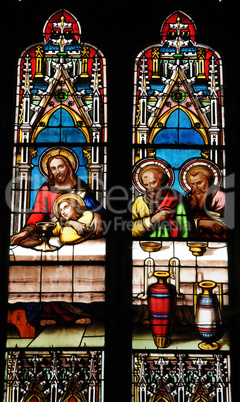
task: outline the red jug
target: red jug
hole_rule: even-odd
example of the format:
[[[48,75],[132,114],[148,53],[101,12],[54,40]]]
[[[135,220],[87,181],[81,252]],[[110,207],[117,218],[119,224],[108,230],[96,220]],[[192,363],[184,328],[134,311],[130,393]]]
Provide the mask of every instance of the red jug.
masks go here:
[[[153,284],[148,287],[148,304],[149,314],[154,341],[156,346],[161,348],[168,347],[170,343],[171,339],[172,330],[176,307],[176,290],[175,286],[166,282],[169,276],[169,272],[165,271],[155,271],[154,274],[158,279],[158,283]]]

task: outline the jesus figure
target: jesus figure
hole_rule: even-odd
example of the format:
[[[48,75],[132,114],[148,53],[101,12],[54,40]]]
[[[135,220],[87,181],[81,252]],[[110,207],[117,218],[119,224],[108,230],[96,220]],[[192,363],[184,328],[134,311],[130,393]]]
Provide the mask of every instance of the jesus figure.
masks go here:
[[[41,243],[40,236],[35,223],[42,221],[50,221],[54,218],[53,209],[53,204],[58,197],[63,194],[77,194],[83,199],[86,206],[93,214],[93,218],[90,225],[90,228],[95,238],[101,236],[103,232],[102,215],[104,211],[99,202],[94,197],[90,189],[84,181],[77,177],[69,160],[67,157],[60,155],[49,157],[47,164],[48,178],[38,192],[33,208],[25,226],[23,228],[19,233],[11,237],[11,243],[12,245],[16,244],[27,247],[34,247]],[[84,235],[84,230],[83,226],[81,231],[79,228],[79,235]]]

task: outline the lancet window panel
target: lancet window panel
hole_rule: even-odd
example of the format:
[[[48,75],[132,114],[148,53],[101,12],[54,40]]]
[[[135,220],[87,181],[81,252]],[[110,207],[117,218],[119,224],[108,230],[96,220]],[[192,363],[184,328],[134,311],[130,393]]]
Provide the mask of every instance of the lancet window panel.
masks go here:
[[[223,92],[223,69],[221,57],[212,47],[198,44],[196,40],[196,27],[191,17],[181,11],[177,11],[166,18],[161,27],[161,41],[142,50],[135,59],[132,134],[132,237],[132,305],[133,399],[142,401],[177,400],[228,401],[230,397],[230,356],[231,350],[229,324],[230,305],[228,247],[228,228],[226,194],[227,189],[224,109]],[[198,365],[198,370],[194,364],[203,360],[206,355],[205,370]],[[219,377],[218,367],[228,367],[226,372]],[[213,381],[206,381],[209,375]]]
[[[106,241],[104,234],[104,224],[106,215],[107,169],[107,118],[106,61],[101,51],[92,45],[81,41],[81,27],[76,17],[63,8],[51,15],[43,28],[44,41],[25,49],[18,61],[12,180],[6,191],[7,202],[11,208],[8,291],[7,342],[6,401],[44,401],[48,399],[77,402],[86,400],[103,401],[103,381],[105,337],[105,307]]]

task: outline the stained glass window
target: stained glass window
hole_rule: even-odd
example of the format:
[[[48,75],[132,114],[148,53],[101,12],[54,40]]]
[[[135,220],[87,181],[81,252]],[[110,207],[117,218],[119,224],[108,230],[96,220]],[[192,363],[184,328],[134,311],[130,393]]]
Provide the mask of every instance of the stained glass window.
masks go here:
[[[111,8],[106,2],[47,1],[35,2],[22,0],[5,4],[1,22],[1,101],[0,192],[0,210],[1,312],[0,351],[4,402],[70,401],[109,402],[115,400],[142,402],[229,402],[238,400],[239,344],[237,323],[239,319],[238,234],[231,219],[234,214],[231,198],[236,189],[228,174],[235,170],[234,160],[238,153],[236,123],[238,96],[237,41],[238,15],[226,0],[192,2],[139,2],[130,7],[123,3]],[[150,322],[150,313],[163,331],[169,311],[154,311],[156,304],[148,301],[148,293],[155,301],[160,299],[153,289],[158,280],[162,289],[170,290],[161,298],[168,302],[172,313],[167,334],[153,332],[156,322]],[[192,189],[202,181],[203,173],[219,195],[219,216],[213,213],[210,198],[192,197]],[[155,189],[161,207],[152,202],[146,207],[144,202],[149,171],[154,175],[158,173],[164,193]],[[60,188],[66,170],[72,172],[66,191]],[[211,345],[197,337],[201,331],[215,337]],[[64,222],[69,209],[75,214],[83,211],[83,217]],[[155,219],[164,216],[163,224],[144,218],[148,207]],[[92,217],[100,232],[98,239],[91,236]],[[206,235],[204,221],[214,221],[215,229]],[[28,235],[25,239],[16,237],[25,228]],[[49,223],[57,224],[50,235]],[[35,232],[35,222],[44,224]],[[208,345],[206,351],[198,345],[203,342]],[[56,188],[49,197],[48,187]],[[225,196],[227,208],[221,208]],[[9,230],[12,242],[9,254]],[[35,237],[39,230],[47,233]],[[47,216],[54,203],[53,214]],[[183,6],[184,12],[174,11]],[[150,193],[154,202],[154,189]]]
[[[62,401],[102,401],[103,366],[105,339],[104,319],[105,301],[105,249],[104,226],[106,218],[106,156],[107,136],[106,63],[102,52],[97,48],[81,41],[81,26],[75,16],[64,8],[49,16],[43,28],[44,41],[30,46],[23,51],[18,63],[12,182],[8,187],[6,195],[11,206],[11,234],[8,300],[7,378],[6,401],[41,401],[46,400],[57,401],[60,396]]]
[[[161,42],[147,47],[138,54],[135,63],[133,126],[133,149],[132,153],[133,175],[132,233],[133,237],[132,250],[132,294],[134,318],[132,339],[133,359],[133,400],[144,401],[188,401],[228,401],[230,397],[230,366],[229,359],[230,343],[227,313],[229,306],[229,281],[227,240],[228,226],[226,211],[226,166],[222,60],[218,52],[207,46],[196,43],[196,26],[191,17],[181,11],[177,11],[168,16],[161,26]]]

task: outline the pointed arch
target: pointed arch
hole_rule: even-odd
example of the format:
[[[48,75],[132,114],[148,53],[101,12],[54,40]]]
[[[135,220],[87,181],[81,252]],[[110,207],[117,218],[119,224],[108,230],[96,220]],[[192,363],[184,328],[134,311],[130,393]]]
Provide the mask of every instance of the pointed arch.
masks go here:
[[[51,109],[41,118],[33,132],[31,137],[31,141],[33,144],[40,133],[40,132],[46,128],[51,117],[55,112],[61,108],[67,111],[71,116],[73,120],[75,127],[84,134],[87,143],[91,141],[89,131],[86,125],[79,115],[72,109],[67,107],[64,105],[59,105]]]
[[[197,30],[196,26],[194,22],[191,17],[184,12],[180,10],[177,10],[169,15],[164,21],[161,27],[160,32],[163,41],[166,40],[167,36],[167,32],[169,28],[169,24],[174,23],[179,16],[183,22],[188,24],[189,31],[192,42],[194,43]]]
[[[43,399],[41,398],[37,395],[36,394],[32,394],[29,398],[25,399],[25,402],[43,402]]]
[[[208,145],[209,141],[209,140],[207,132],[200,119],[197,118],[195,114],[192,113],[192,112],[185,108],[177,105],[171,109],[170,109],[163,114],[155,124],[151,132],[150,131],[149,143],[153,143],[156,136],[159,132],[165,128],[168,120],[172,114],[173,113],[177,110],[181,110],[186,114],[190,121],[193,129],[197,131],[201,136],[203,138],[204,144]],[[158,127],[161,126],[161,128]]]
[[[169,402],[165,397],[161,396],[160,396],[153,401],[155,402]]]
[[[71,23],[74,34],[75,39],[79,42],[80,42],[81,28],[81,26],[79,22],[76,18],[72,13],[65,9],[60,9],[52,14],[47,20],[43,28],[44,38],[45,43],[50,37],[51,32],[53,25],[53,23],[60,19],[60,16],[65,18],[63,19],[65,19],[67,23]]]
[[[158,385],[158,387],[154,396],[152,400],[152,402],[174,402],[172,397],[162,379],[161,379]]]
[[[85,398],[83,397],[81,392],[80,391],[78,395],[74,394],[71,394],[66,397],[63,397],[62,401],[65,402],[85,402]]]

